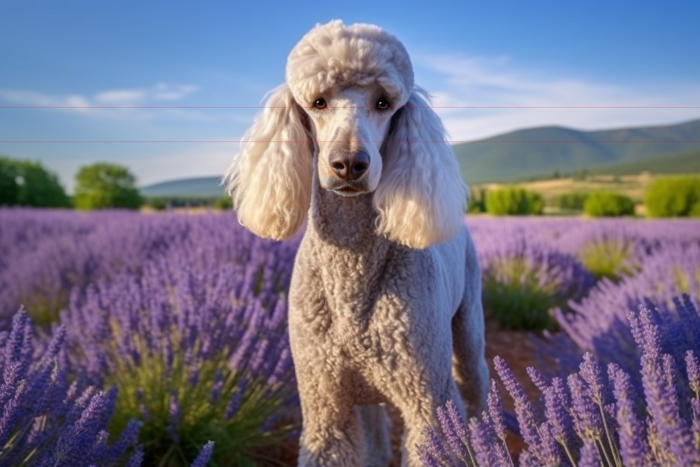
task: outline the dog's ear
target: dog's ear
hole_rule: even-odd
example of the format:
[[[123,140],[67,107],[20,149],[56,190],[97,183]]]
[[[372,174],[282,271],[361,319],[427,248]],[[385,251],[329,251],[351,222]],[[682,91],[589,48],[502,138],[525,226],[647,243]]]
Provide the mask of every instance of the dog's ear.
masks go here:
[[[240,150],[235,156],[225,176],[226,189],[231,197],[240,222],[258,236],[279,240],[287,238],[296,232],[306,217],[310,205],[312,174],[312,148],[307,128],[304,122],[305,115],[294,99],[287,85],[283,85],[273,90],[266,102],[265,108],[256,118],[255,122],[245,135]]]
[[[413,248],[423,248],[449,240],[455,236],[463,224],[467,197],[467,187],[460,175],[460,169],[452,150],[447,142],[444,128],[438,116],[429,106],[422,90],[414,90],[404,108],[400,109],[394,117],[384,148],[384,167],[381,180],[374,195],[374,205],[379,214],[377,223],[378,233],[392,240]]]

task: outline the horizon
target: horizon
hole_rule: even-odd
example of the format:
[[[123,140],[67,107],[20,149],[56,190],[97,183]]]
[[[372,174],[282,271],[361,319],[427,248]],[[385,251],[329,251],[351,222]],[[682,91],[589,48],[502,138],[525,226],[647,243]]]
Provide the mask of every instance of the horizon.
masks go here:
[[[633,127],[622,127],[600,128],[589,130],[583,130],[576,128],[558,125],[550,125],[546,126],[542,126],[522,128],[484,138],[482,139],[490,139],[495,137],[504,136],[514,132],[531,130],[543,128],[558,128],[579,131],[591,132],[602,131],[611,131],[632,129]],[[196,176],[175,178],[167,179],[153,182],[147,185],[139,185],[138,189],[144,189],[163,184],[188,180],[205,179],[210,179],[215,177],[219,177],[223,178],[223,174],[206,174]],[[633,129],[638,129],[662,127],[680,125],[695,122],[700,122],[700,118],[694,118],[692,119],[666,125],[647,125],[636,127]],[[450,144],[453,146],[459,144],[470,144],[470,142],[456,142]],[[476,140],[472,142],[477,142],[480,140]]]
[[[479,140],[514,131],[552,125],[585,131],[675,124],[700,119],[700,64],[694,44],[700,43],[700,33],[693,23],[700,13],[700,5],[677,1],[661,5],[651,2],[591,2],[584,8],[552,2],[530,4],[508,1],[493,5],[432,2],[429,9],[419,2],[403,2],[401,8],[362,1],[334,6],[318,2],[297,6],[283,3],[202,6],[179,2],[101,4],[68,0],[59,5],[46,1],[36,3],[8,2],[0,26],[0,59],[5,66],[0,81],[0,122],[0,141],[72,140],[207,141],[239,141],[257,109],[194,109],[190,107],[257,107],[265,93],[283,81],[287,53],[314,24],[341,17],[346,23],[365,22],[378,24],[404,42],[413,60],[417,83],[433,96],[433,104],[454,140]],[[239,145],[228,143],[40,144],[0,143],[0,153],[16,158],[38,160],[59,176],[63,185],[72,192],[74,174],[80,166],[100,161],[127,165],[137,177],[140,188],[169,180],[222,175]],[[36,107],[141,107],[135,108],[37,109]]]

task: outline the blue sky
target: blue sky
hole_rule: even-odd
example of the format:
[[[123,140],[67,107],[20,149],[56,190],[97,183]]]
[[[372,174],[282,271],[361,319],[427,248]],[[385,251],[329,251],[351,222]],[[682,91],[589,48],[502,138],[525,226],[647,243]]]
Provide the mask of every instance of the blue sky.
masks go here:
[[[258,106],[264,94],[283,81],[285,60],[290,49],[312,25],[333,20],[376,23],[402,39],[412,57],[418,84],[433,94],[435,106],[602,106],[700,106],[699,1],[446,1],[242,2],[118,1],[0,1],[0,106]],[[72,140],[239,141],[256,111],[249,109],[0,109],[0,141]],[[56,173],[70,190],[76,169],[91,162],[108,161],[130,166],[142,185],[175,178],[222,174],[238,145],[234,143],[141,143],[137,144],[79,143],[0,143],[0,154],[39,160]],[[700,118],[700,108],[690,109],[438,109],[454,141],[481,138],[516,129],[551,124],[590,129],[672,123]]]

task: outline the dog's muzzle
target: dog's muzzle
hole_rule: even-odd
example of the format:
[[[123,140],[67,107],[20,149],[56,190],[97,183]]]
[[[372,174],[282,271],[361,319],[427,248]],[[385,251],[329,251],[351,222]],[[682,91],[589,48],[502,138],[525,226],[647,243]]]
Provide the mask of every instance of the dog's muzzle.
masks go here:
[[[364,181],[365,175],[369,173],[370,157],[368,153],[364,151],[360,151],[353,154],[341,153],[331,156],[329,163],[330,168],[336,178],[330,184],[329,189],[341,195],[350,196],[364,193],[366,190]]]

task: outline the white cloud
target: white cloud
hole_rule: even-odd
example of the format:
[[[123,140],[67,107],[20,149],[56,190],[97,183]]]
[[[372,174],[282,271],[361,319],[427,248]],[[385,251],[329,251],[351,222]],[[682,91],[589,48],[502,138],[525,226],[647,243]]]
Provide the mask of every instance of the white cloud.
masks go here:
[[[159,83],[156,87],[153,96],[154,100],[173,101],[182,99],[192,93],[197,92],[199,88],[193,85],[169,85],[165,83]]]
[[[147,96],[147,92],[144,90],[111,90],[98,93],[94,97],[94,101],[108,105],[114,106],[127,105],[135,105],[144,101]]]
[[[610,107],[655,107],[688,106],[700,101],[700,86],[680,83],[668,83],[654,87],[633,84],[623,85],[557,75],[518,68],[506,57],[470,57],[457,55],[414,55],[417,74],[424,72],[429,81],[433,104],[454,141],[474,140],[513,130],[536,126],[555,125],[584,129],[599,129],[630,126],[672,123],[697,118],[700,114],[700,109],[642,109]],[[584,109],[560,107],[598,107]],[[487,108],[483,107],[508,107],[504,108]]]
[[[195,120],[210,120],[211,117],[192,109],[160,109],[156,111],[145,109],[107,109],[98,107],[155,107],[162,106],[163,101],[173,102],[181,100],[198,91],[200,87],[193,85],[175,85],[164,83],[159,83],[151,88],[121,89],[114,89],[97,92],[90,96],[78,95],[52,95],[29,91],[9,89],[0,89],[0,100],[12,105],[32,107],[51,107],[64,111],[89,116],[116,120],[147,121],[162,117]]]

